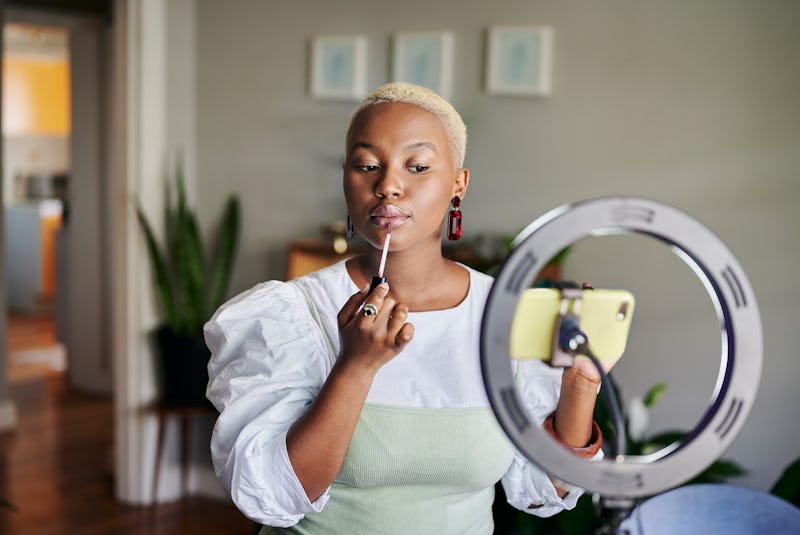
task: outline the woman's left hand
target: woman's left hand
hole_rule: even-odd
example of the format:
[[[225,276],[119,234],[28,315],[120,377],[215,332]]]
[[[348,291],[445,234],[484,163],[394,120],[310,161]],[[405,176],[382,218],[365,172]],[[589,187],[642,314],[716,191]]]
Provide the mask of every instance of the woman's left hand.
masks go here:
[[[559,400],[555,414],[554,429],[562,442],[572,447],[582,448],[586,446],[591,436],[592,428],[592,419],[598,388],[601,383],[601,376],[594,364],[587,356],[576,356],[572,367],[564,369]],[[610,371],[619,359],[600,361],[602,369],[606,372]]]
[[[569,370],[581,377],[597,385],[599,385],[601,381],[601,377],[594,363],[587,357],[580,355],[575,357],[573,365]],[[609,360],[599,360],[600,363],[603,370],[607,373],[611,370],[620,358]]]

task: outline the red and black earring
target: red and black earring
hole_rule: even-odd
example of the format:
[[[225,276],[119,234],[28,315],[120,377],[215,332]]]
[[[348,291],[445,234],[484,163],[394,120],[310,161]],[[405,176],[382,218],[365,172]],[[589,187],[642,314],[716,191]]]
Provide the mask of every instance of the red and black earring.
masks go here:
[[[352,238],[355,234],[355,230],[350,217],[349,213],[347,214],[346,225],[346,236],[348,239]]]
[[[448,214],[447,235],[448,240],[455,241],[460,239],[462,230],[462,215],[460,209],[459,210],[461,200],[458,196],[454,196],[451,202],[452,207]]]

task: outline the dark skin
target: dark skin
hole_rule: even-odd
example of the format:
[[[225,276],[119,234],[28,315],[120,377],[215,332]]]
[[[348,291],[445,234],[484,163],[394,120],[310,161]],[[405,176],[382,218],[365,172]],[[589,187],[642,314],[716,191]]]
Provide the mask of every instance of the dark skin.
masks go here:
[[[372,246],[367,253],[349,260],[346,265],[350,277],[362,290],[351,296],[337,315],[342,349],[317,398],[291,427],[287,436],[287,450],[294,470],[310,500],[316,500],[329,487],[340,470],[349,444],[376,373],[386,363],[397,356],[414,337],[414,326],[407,322],[409,312],[450,309],[465,299],[469,290],[469,272],[442,255],[441,240],[443,220],[453,196],[464,198],[469,182],[469,171],[459,166],[455,159],[452,138],[438,118],[423,108],[403,103],[385,103],[365,108],[355,119],[347,137],[343,185],[349,213],[355,229]],[[583,448],[590,439],[592,418],[599,376],[590,363],[576,362],[576,366],[565,371],[554,426],[560,439],[570,445]],[[378,271],[384,241],[389,223],[392,227],[391,245],[384,275],[391,283],[381,285],[368,296],[369,281]],[[359,312],[366,301],[376,306],[379,314],[367,317]],[[562,497],[567,491],[556,488]]]

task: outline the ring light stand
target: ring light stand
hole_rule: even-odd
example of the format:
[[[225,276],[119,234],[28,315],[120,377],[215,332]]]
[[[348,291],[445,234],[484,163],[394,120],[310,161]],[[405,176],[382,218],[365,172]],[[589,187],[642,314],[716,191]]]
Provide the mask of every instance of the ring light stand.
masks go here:
[[[711,231],[689,215],[673,207],[651,200],[629,197],[611,197],[587,200],[555,209],[533,222],[515,239],[514,248],[497,275],[486,304],[481,331],[481,362],[484,380],[491,406],[503,429],[522,454],[557,479],[599,494],[609,507],[619,507],[629,512],[636,498],[655,495],[686,482],[715,461],[730,445],[740,430],[754,402],[762,364],[762,333],[760,317],[754,293],[742,268],[729,250]],[[710,404],[697,425],[680,441],[649,457],[657,462],[627,461],[624,456],[596,461],[580,459],[554,441],[537,423],[530,420],[519,397],[510,365],[510,332],[518,300],[550,258],[563,248],[587,236],[632,233],[645,235],[667,244],[689,266],[704,285],[715,307],[721,326],[722,351],[719,374]]]

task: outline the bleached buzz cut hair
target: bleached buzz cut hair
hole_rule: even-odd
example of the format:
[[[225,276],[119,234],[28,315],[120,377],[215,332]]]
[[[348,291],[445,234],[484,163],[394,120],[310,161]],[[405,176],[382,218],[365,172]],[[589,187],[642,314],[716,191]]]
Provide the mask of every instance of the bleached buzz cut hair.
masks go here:
[[[357,116],[365,109],[379,104],[394,102],[405,103],[417,106],[426,110],[437,116],[452,139],[453,148],[455,159],[459,167],[463,166],[465,156],[467,132],[462,118],[452,104],[435,92],[419,85],[403,82],[392,82],[379,87],[364,99],[351,115],[347,130],[348,136]]]

